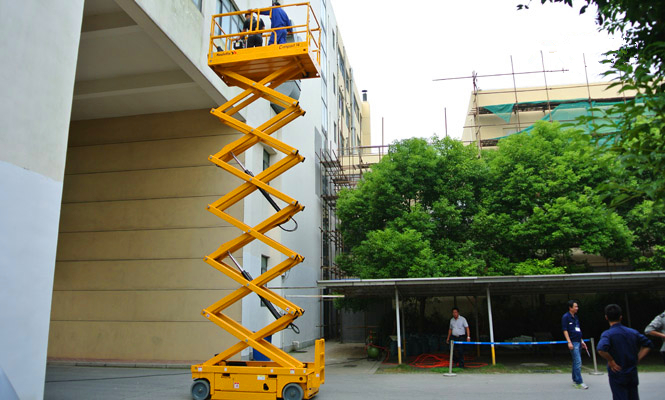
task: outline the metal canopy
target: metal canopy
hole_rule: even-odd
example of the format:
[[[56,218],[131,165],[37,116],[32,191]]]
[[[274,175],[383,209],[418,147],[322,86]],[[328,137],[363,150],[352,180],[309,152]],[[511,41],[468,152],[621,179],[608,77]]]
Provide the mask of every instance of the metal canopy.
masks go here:
[[[641,272],[619,272],[551,275],[510,276],[428,278],[388,279],[365,279],[323,280],[317,282],[319,288],[328,288],[334,293],[352,297],[394,297],[396,288],[402,296],[422,296],[429,297],[442,296],[485,295],[487,288],[491,289],[493,295],[548,294],[619,292],[643,290],[665,290],[665,271],[645,271]]]

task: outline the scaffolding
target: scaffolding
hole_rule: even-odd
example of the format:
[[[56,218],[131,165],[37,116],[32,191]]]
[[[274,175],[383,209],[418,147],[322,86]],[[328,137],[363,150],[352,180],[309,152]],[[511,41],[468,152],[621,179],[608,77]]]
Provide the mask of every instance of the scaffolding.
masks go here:
[[[568,69],[550,70],[546,69],[541,51],[542,70],[516,72],[511,58],[511,72],[481,75],[474,72],[469,76],[437,79],[434,81],[443,81],[463,79],[471,79],[473,86],[461,141],[467,144],[477,146],[479,157],[483,149],[496,147],[500,139],[515,134],[531,130],[536,122],[542,120],[551,122],[574,123],[578,117],[592,114],[594,109],[602,109],[634,97],[634,93],[627,91],[621,91],[619,87],[609,88],[610,82],[589,83],[586,61],[584,57],[585,84],[551,85],[548,81],[548,74],[568,72]],[[481,90],[479,84],[480,78],[489,79],[498,77],[511,77],[513,85],[507,88],[492,90]],[[516,76],[529,74],[543,75],[543,86],[533,87],[517,87]]]
[[[327,280],[343,279],[348,276],[339,268],[335,261],[336,256],[342,253],[344,249],[343,237],[338,229],[337,204],[340,191],[355,188],[366,172],[385,154],[387,146],[358,146],[354,147],[339,148],[340,156],[335,150],[322,149],[317,155],[321,171],[321,244],[322,248],[321,257],[321,263],[322,279]],[[325,302],[323,308],[324,334],[326,338],[335,338],[339,336],[340,330],[340,317],[332,302]],[[324,295],[332,294],[325,288]]]
[[[345,277],[344,273],[337,267],[334,261],[335,256],[341,253],[343,246],[341,234],[337,229],[338,223],[336,212],[340,190],[355,188],[364,175],[373,165],[379,161],[386,146],[359,146],[352,148],[347,148],[341,158],[335,150],[322,149],[317,155],[321,169],[321,187],[322,215],[321,231],[323,248],[321,261],[323,274],[323,279],[337,279]]]

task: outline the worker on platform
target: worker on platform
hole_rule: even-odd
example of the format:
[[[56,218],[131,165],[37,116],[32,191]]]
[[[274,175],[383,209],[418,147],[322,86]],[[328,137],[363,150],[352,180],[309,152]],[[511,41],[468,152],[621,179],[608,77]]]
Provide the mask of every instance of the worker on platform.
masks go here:
[[[258,20],[252,16],[252,12],[248,11],[245,14],[245,20],[243,26],[243,32],[247,32],[252,31],[261,30],[265,29],[265,25],[259,16]],[[247,37],[247,48],[258,47],[262,46],[262,34],[248,34]]]
[[[270,15],[271,23],[271,28],[276,30],[271,34],[268,44],[271,45],[276,43],[281,44],[286,43],[287,30],[286,27],[290,27],[292,25],[290,20],[288,16],[285,11],[281,8],[274,8],[270,10],[261,11],[260,15]],[[277,0],[272,0],[272,6],[281,6],[280,2]],[[277,29],[275,28],[281,28],[284,27],[284,29]]]

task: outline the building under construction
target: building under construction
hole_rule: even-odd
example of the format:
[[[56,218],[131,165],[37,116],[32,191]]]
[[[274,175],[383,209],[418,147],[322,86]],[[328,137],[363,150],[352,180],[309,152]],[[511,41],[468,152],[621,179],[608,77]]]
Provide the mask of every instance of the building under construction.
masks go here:
[[[634,91],[620,91],[620,86],[610,87],[610,83],[605,82],[532,87],[485,90],[478,89],[477,76],[473,75],[474,88],[471,95],[461,140],[466,144],[472,144],[478,147],[479,152],[484,148],[492,148],[497,146],[499,140],[513,134],[531,131],[536,121],[544,121],[566,123],[575,123],[577,118],[602,112],[613,105],[635,97]],[[590,127],[581,127],[588,130]]]

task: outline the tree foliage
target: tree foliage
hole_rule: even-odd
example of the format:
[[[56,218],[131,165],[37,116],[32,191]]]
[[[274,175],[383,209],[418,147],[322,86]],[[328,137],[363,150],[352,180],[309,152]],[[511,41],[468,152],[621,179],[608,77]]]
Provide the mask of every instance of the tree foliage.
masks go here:
[[[603,182],[619,179],[630,180],[626,172],[616,167],[617,160],[612,154],[597,152],[589,136],[574,130],[562,130],[558,124],[541,122],[531,132],[514,135],[501,141],[497,150],[486,151],[479,159],[472,147],[450,139],[410,139],[392,144],[388,154],[366,174],[355,189],[342,191],[338,203],[338,214],[346,252],[336,260],[341,268],[351,275],[363,278],[404,278],[439,276],[472,276],[577,272],[587,270],[587,266],[573,260],[573,249],[615,260],[632,260],[639,268],[652,269],[663,265],[665,240],[665,216],[654,209],[654,202],[649,200],[627,204],[620,208],[611,208],[595,188]]]
[[[610,108],[607,113],[619,118],[606,118],[598,113],[588,121],[595,125],[597,142],[617,156],[621,167],[633,170],[635,174],[649,176],[636,184],[630,185],[607,181],[605,188],[614,199],[614,205],[641,198],[653,200],[658,208],[665,207],[665,19],[665,3],[661,0],[584,0],[580,13],[585,13],[590,5],[596,7],[596,22],[600,30],[612,34],[620,34],[624,41],[620,47],[605,54],[605,62],[609,68],[605,75],[618,78],[613,85],[619,86],[621,91],[635,90],[637,94],[636,98]],[[541,4],[548,3],[561,3],[573,7],[573,0],[540,0]],[[528,8],[528,4],[520,4],[517,9]]]
[[[392,145],[387,155],[366,174],[356,189],[341,191],[338,203],[338,216],[341,222],[340,227],[345,245],[349,251],[337,261],[341,267],[354,275],[367,278],[437,276],[449,275],[446,270],[447,266],[440,262],[441,255],[460,250],[455,244],[467,238],[470,227],[469,222],[477,211],[482,175],[483,163],[473,156],[473,150],[452,139],[433,139],[429,142],[422,139],[409,139]]]

